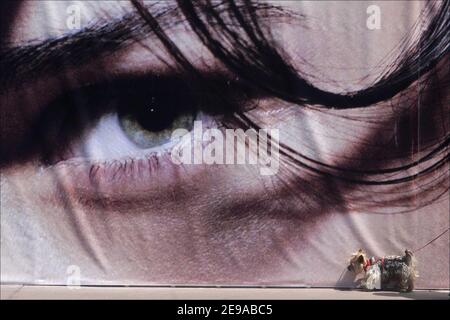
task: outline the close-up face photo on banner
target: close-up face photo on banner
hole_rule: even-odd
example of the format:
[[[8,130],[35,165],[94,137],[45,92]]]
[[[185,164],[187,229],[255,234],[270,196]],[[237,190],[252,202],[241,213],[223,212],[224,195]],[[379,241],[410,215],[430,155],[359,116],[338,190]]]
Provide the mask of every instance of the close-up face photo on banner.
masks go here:
[[[393,289],[399,291],[449,288],[449,166],[450,119],[449,60],[450,1],[251,1],[247,0],[157,1],[24,1],[0,1],[0,52],[1,284],[81,286],[252,286]]]

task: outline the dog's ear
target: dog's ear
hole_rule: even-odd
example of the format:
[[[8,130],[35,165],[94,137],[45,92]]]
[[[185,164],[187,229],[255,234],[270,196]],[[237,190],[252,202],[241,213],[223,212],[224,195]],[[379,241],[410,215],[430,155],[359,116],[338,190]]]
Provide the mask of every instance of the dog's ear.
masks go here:
[[[364,263],[365,261],[364,257],[365,256],[361,255],[359,256],[357,261],[359,262],[357,263]]]

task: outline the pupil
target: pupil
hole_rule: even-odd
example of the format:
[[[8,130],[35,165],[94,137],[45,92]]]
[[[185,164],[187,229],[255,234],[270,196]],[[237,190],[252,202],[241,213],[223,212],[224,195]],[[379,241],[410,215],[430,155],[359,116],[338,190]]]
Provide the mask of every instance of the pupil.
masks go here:
[[[161,131],[171,126],[177,115],[177,113],[169,106],[164,106],[164,109],[160,108],[156,106],[150,106],[146,105],[137,109],[133,114],[139,124],[145,129],[152,132],[156,132]]]
[[[179,99],[170,98],[170,94],[163,98],[147,97],[135,97],[134,101],[128,101],[128,108],[122,109],[122,113],[128,115],[132,116],[137,123],[146,130],[152,132],[159,132],[165,129],[170,128],[173,123],[180,114],[182,110],[179,110],[181,101],[178,101]]]

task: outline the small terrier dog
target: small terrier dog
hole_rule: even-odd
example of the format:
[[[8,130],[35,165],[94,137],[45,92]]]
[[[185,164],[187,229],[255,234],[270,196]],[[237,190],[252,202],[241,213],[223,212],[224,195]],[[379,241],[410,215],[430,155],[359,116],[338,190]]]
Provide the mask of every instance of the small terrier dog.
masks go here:
[[[412,252],[406,249],[404,256],[388,256],[377,259],[373,257],[368,259],[365,252],[360,248],[357,252],[352,255],[347,269],[357,274],[365,271],[365,276],[359,287],[367,290],[382,289],[395,289],[404,292],[408,292],[414,290],[414,284],[415,278],[419,276],[416,271],[416,262]]]

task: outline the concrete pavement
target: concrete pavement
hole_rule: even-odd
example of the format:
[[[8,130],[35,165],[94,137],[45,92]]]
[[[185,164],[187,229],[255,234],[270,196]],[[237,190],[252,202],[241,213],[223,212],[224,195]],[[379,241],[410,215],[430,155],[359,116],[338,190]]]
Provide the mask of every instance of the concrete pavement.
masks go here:
[[[323,300],[348,299],[363,300],[398,299],[402,300],[419,299],[450,299],[448,290],[419,290],[409,293],[388,292],[384,291],[368,292],[357,290],[347,290],[327,288],[223,288],[161,287],[80,287],[75,289],[71,289],[65,286],[46,286],[12,285],[1,285],[1,300],[16,299],[193,299],[231,299],[235,300],[244,299],[305,299],[309,300],[314,299]]]

